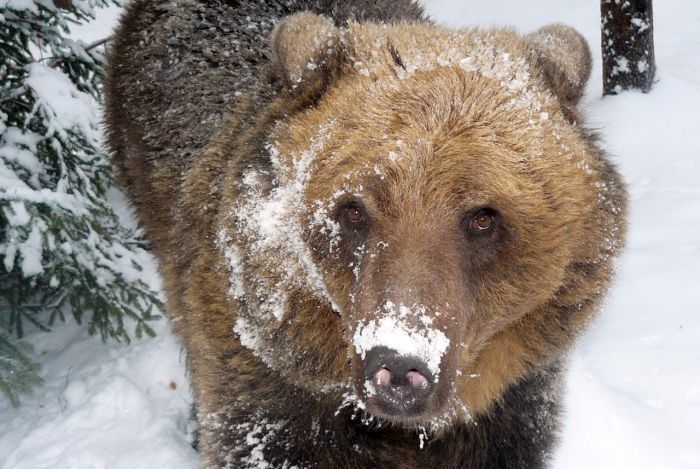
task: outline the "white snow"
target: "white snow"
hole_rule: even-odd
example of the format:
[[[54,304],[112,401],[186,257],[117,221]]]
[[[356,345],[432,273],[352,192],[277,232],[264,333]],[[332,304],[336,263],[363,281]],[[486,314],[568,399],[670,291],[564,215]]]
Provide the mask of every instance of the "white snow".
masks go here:
[[[35,1],[31,0],[3,0],[2,4],[7,8],[19,11],[26,10],[34,13],[38,13],[38,9]]]
[[[616,75],[620,73],[629,73],[630,71],[629,64],[629,60],[625,57],[618,56],[615,60],[617,64],[613,68],[611,72],[612,75]]]
[[[259,329],[252,324],[242,315],[237,318],[232,331],[237,335],[242,345],[250,350],[265,363],[272,368],[274,367],[275,363],[271,357],[271,353],[265,347],[265,341],[260,335]]]
[[[27,239],[19,248],[22,257],[21,268],[24,276],[29,277],[43,273],[42,261],[41,263],[43,253],[42,240],[42,233],[37,225],[34,225]]]
[[[323,127],[313,139],[310,147],[299,155],[293,155],[291,167],[286,166],[274,144],[267,145],[275,173],[279,181],[278,185],[266,193],[256,171],[251,170],[243,176],[241,203],[230,211],[229,216],[239,233],[230,233],[226,228],[219,233],[219,240],[244,238],[248,244],[247,250],[263,265],[270,265],[265,259],[280,259],[269,277],[278,279],[275,284],[268,279],[259,279],[255,286],[254,296],[264,301],[267,310],[279,321],[283,319],[286,296],[280,293],[302,282],[323,299],[329,301],[337,313],[342,311],[328,292],[322,274],[314,263],[308,246],[303,242],[300,217],[305,208],[303,202],[310,169],[323,146],[328,135]],[[241,266],[239,256],[224,243],[219,243],[229,264],[231,291],[245,294],[240,279]],[[331,221],[325,222],[317,211],[316,220],[321,222],[322,230],[336,229]]]
[[[251,454],[243,460],[247,467],[254,467],[258,469],[275,469],[275,467],[266,460],[264,454],[266,446],[270,441],[274,440],[278,432],[283,429],[286,423],[283,421],[270,423],[265,418],[253,423],[243,424],[249,427],[246,436],[246,444],[251,447]],[[289,466],[285,461],[284,467]]]
[[[56,133],[60,134],[64,133],[66,128],[82,128],[86,135],[92,135],[97,124],[95,116],[95,106],[91,97],[87,94],[76,89],[74,85],[65,74],[41,63],[33,63],[28,66],[28,76],[25,82],[35,95],[37,100],[36,107],[48,115],[46,120],[56,127],[47,129],[47,134]]]
[[[191,396],[181,347],[164,320],[154,326],[158,337],[129,345],[113,344],[103,345],[98,337],[88,336],[84,328],[72,323],[60,325],[51,334],[33,333],[28,338],[41,358],[44,385],[32,395],[24,398],[20,408],[14,410],[5,399],[0,402],[0,413],[3,424],[0,430],[0,467],[7,469],[64,469],[197,467],[197,456],[191,445],[192,428],[189,419]]]
[[[245,295],[245,289],[243,281],[243,272],[241,256],[239,250],[231,240],[231,238],[224,233],[219,233],[218,246],[223,252],[229,267],[229,296],[236,298],[243,298]]]
[[[640,33],[644,31],[650,27],[650,24],[640,18],[635,17],[630,20],[631,23],[638,28],[638,32]]]
[[[700,35],[700,3],[695,0],[667,0],[655,3],[655,32],[658,81],[649,94],[627,92],[601,100],[599,4],[588,0],[534,0],[526,5],[517,0],[429,0],[427,7],[437,20],[456,26],[472,24],[514,24],[525,33],[553,20],[575,25],[589,41],[594,57],[594,72],[584,104],[592,126],[600,129],[606,144],[629,184],[632,204],[628,247],[621,260],[616,284],[598,319],[571,355],[561,442],[554,459],[554,469],[700,469],[700,303],[700,163]],[[158,336],[131,345],[101,344],[99,339],[87,337],[83,327],[70,323],[50,334],[34,333],[27,338],[34,346],[46,383],[16,409],[0,399],[0,469],[35,469],[198,468],[196,453],[190,448],[188,421],[191,401],[181,349],[165,321],[155,325]],[[264,427],[258,438],[275,429]],[[142,263],[152,271],[153,260]]]
[[[382,309],[373,317],[377,318],[359,324],[353,336],[353,344],[357,353],[364,359],[367,352],[373,348],[379,346],[387,347],[396,351],[403,356],[415,356],[425,361],[436,382],[438,381],[442,356],[446,352],[450,342],[442,331],[429,327],[432,322],[431,316],[437,313],[428,310],[425,306],[414,306],[410,307],[402,304],[397,305],[387,300]]]

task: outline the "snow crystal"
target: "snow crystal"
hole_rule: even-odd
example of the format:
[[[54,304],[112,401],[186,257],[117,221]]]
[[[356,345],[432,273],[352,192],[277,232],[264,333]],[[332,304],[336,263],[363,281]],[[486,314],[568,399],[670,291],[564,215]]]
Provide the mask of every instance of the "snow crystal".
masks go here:
[[[25,81],[26,85],[31,88],[36,97],[36,107],[47,115],[49,124],[47,134],[55,133],[59,135],[65,135],[65,129],[78,128],[86,135],[95,135],[95,125],[98,121],[92,99],[87,93],[79,91],[65,74],[40,63],[35,62],[27,66],[28,76]]]
[[[372,425],[376,428],[381,428],[381,422],[376,419],[372,414],[366,412],[366,405],[363,400],[352,391],[348,391],[343,394],[341,403],[336,410],[335,416],[338,416],[343,409],[348,407],[352,408],[351,420],[355,420],[359,419],[362,424],[368,426]]]
[[[260,337],[258,329],[245,318],[239,314],[233,327],[233,331],[239,338],[241,345],[249,349],[259,358],[269,366],[273,364],[268,351],[266,351],[262,345],[263,342]]]
[[[425,443],[426,442],[428,438],[427,433],[425,427],[421,426],[418,429],[419,444],[419,448],[423,450]]]
[[[317,209],[313,214],[309,224],[311,228],[316,228],[329,239],[329,253],[335,252],[340,242],[340,224],[331,216],[332,204],[331,200],[325,204],[320,201],[316,201]],[[333,200],[338,199],[335,196]]]
[[[286,424],[286,421],[270,422],[266,419],[262,419],[249,425],[252,427],[246,435],[246,444],[251,447],[250,454],[242,459],[242,461],[246,467],[255,467],[258,469],[268,469],[276,467],[266,460],[264,454],[267,444],[276,438],[278,432],[282,430]]]
[[[17,226],[25,225],[30,222],[30,217],[23,202],[19,202],[14,201],[10,203],[10,210],[5,210],[5,215],[7,220],[10,225]]]
[[[24,277],[29,277],[43,273],[42,258],[43,252],[42,233],[39,229],[38,224],[34,224],[30,233],[26,241],[20,244],[19,249],[22,258],[21,267]]]
[[[35,14],[40,14],[37,6],[37,2],[33,0],[4,0],[2,3],[3,8],[10,10],[21,11],[25,10]]]
[[[366,379],[364,383],[364,388],[366,396],[371,397],[375,395],[377,391],[373,380]]]
[[[357,353],[364,359],[367,352],[377,346],[383,346],[392,349],[405,356],[416,356],[425,362],[437,382],[440,369],[440,364],[442,357],[447,351],[450,341],[442,331],[428,327],[432,322],[425,306],[413,306],[412,308],[402,304],[396,305],[392,301],[387,301],[379,313],[377,319],[372,319],[361,323],[355,331],[353,338],[353,344]],[[423,328],[418,328],[411,324],[417,319],[422,324]]]
[[[640,33],[644,31],[650,27],[649,23],[640,18],[635,17],[630,20],[631,24],[637,27],[638,31],[636,32]]]
[[[219,233],[219,244],[230,270],[230,290],[235,297],[246,294],[242,283],[241,252],[234,247],[235,239],[246,243],[245,253],[261,265],[269,265],[269,259],[280,259],[272,269],[270,277],[258,279],[253,286],[254,294],[247,292],[261,301],[262,308],[278,320],[283,319],[286,296],[280,293],[302,284],[330,303],[335,311],[342,312],[340,308],[328,292],[325,282],[311,255],[309,248],[303,240],[301,217],[305,214],[304,195],[312,164],[323,147],[328,133],[328,127],[321,129],[309,148],[297,155],[291,155],[291,168],[285,165],[276,145],[270,143],[267,147],[277,178],[277,185],[266,193],[260,182],[260,175],[254,170],[250,170],[242,177],[240,204],[233,209],[230,215],[238,232],[234,234],[225,229]],[[328,216],[328,207],[320,203],[312,216],[311,225],[330,235],[330,249],[336,248],[339,226]]]
[[[353,253],[354,258],[355,257],[356,261],[349,265],[353,267],[353,274],[356,281],[359,281],[361,263],[364,256],[366,247],[364,243],[363,245],[358,246]]]
[[[219,235],[219,248],[223,250],[229,269],[229,296],[235,298],[241,298],[245,296],[245,291],[243,281],[243,271],[241,263],[241,258],[238,247],[233,244],[230,238],[222,231]]]
[[[619,56],[615,58],[615,66],[612,68],[611,73],[612,76],[622,73],[630,73],[629,64],[629,60],[625,57]]]

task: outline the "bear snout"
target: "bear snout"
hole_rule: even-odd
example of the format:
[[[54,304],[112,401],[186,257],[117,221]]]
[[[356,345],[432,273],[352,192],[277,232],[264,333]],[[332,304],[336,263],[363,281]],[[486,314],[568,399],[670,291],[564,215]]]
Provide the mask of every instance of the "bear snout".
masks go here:
[[[374,398],[379,409],[385,414],[406,417],[414,416],[423,412],[428,398],[432,395],[435,383],[434,378],[426,363],[416,356],[402,355],[395,350],[381,346],[373,348],[367,352],[364,366],[365,388],[369,397]]]
[[[355,369],[356,385],[370,413],[397,423],[411,425],[431,418],[435,415],[444,411],[453,373],[448,358],[451,341],[446,334],[448,330],[437,320],[442,316],[436,308],[410,303],[410,307],[404,303],[387,300],[377,310],[356,322],[352,339],[355,357]]]

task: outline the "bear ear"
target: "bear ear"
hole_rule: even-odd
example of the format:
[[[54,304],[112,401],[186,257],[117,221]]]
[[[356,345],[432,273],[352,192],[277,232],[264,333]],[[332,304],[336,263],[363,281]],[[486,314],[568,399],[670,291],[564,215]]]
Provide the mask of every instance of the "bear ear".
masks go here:
[[[317,83],[328,78],[326,75],[333,72],[340,60],[342,53],[340,43],[340,31],[330,19],[308,12],[301,12],[285,18],[273,30],[270,37],[271,57],[274,78],[282,82],[285,87],[292,89],[303,82]]]
[[[565,105],[574,106],[579,102],[591,73],[591,53],[587,43],[583,36],[574,29],[568,26],[560,24],[552,24],[543,27],[525,37],[529,49],[530,59],[541,70],[550,87]]]

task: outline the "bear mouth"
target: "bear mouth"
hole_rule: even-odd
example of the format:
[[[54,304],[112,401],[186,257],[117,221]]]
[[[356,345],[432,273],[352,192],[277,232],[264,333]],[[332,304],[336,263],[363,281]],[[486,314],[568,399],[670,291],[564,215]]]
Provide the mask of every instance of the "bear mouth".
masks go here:
[[[391,386],[380,390],[376,390],[367,398],[366,405],[368,411],[377,416],[390,421],[399,422],[403,424],[413,424],[419,422],[432,415],[428,410],[431,406],[429,404],[430,397],[432,393],[432,388],[421,389],[417,392],[413,389],[407,387]]]

